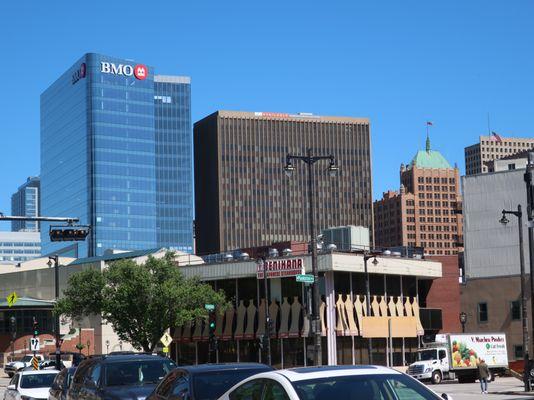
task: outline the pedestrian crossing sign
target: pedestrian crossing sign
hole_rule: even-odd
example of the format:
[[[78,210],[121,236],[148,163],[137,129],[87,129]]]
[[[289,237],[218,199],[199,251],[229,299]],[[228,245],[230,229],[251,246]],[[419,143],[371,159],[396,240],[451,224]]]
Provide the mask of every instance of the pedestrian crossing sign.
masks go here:
[[[9,307],[11,307],[18,301],[18,297],[16,292],[14,291],[6,297],[7,302]]]
[[[160,339],[161,343],[165,346],[163,347],[168,347],[172,342],[173,339],[172,338],[169,334],[170,333],[165,332],[161,338]]]

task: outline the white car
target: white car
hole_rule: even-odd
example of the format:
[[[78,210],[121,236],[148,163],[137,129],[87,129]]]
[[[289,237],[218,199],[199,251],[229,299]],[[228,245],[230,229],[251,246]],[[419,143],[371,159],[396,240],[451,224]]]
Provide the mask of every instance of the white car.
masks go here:
[[[21,371],[16,373],[11,380],[4,393],[4,400],[33,400],[48,399],[49,390],[55,378],[59,371],[55,370],[37,370],[33,371]]]
[[[27,367],[31,366],[31,361],[33,357],[32,355],[26,355],[20,360],[7,363],[4,368],[4,372],[11,378],[17,372]],[[39,361],[40,363],[44,359],[42,355],[36,353],[36,357]]]
[[[378,366],[365,366],[333,366],[297,368],[267,372],[255,375],[244,380],[234,386],[222,396],[218,400],[385,400],[389,399],[434,400],[452,399],[447,394],[440,396],[410,376],[389,368]]]

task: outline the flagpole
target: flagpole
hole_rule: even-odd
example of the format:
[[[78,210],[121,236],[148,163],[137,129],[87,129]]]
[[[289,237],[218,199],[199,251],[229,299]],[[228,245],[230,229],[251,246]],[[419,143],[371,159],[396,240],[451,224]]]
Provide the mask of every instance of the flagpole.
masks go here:
[[[490,120],[490,114],[488,111],[487,115],[487,119],[488,131],[488,136],[491,136]]]

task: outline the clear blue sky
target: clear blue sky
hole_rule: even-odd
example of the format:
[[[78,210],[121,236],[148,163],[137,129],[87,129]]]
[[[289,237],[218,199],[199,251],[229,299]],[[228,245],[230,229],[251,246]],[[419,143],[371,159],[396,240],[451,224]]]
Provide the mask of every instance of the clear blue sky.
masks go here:
[[[463,148],[487,132],[487,113],[491,113],[491,128],[505,136],[534,137],[532,118],[534,101],[534,2],[530,0],[502,1],[490,0],[464,1],[294,1],[178,1],[96,0],[91,2],[5,0],[0,14],[0,211],[10,212],[10,195],[30,175],[39,174],[39,94],[85,52],[95,52],[133,59],[157,67],[158,73],[191,75],[192,79],[194,121],[217,109],[235,109],[252,111],[311,112],[318,114],[370,117],[372,130],[374,190],[375,198],[389,188],[398,188],[399,163],[409,161],[425,141],[425,120],[435,122],[431,134],[433,148],[440,150],[451,163],[457,162],[464,171]]]

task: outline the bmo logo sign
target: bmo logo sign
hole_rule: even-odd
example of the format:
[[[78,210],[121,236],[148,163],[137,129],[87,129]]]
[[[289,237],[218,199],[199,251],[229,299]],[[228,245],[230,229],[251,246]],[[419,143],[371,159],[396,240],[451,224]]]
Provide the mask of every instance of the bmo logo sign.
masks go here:
[[[126,64],[117,64],[110,62],[101,62],[101,72],[104,73],[116,75],[129,76],[127,77],[135,76],[136,79],[141,80],[145,80],[148,75],[148,68],[142,64],[138,64],[133,66]]]

